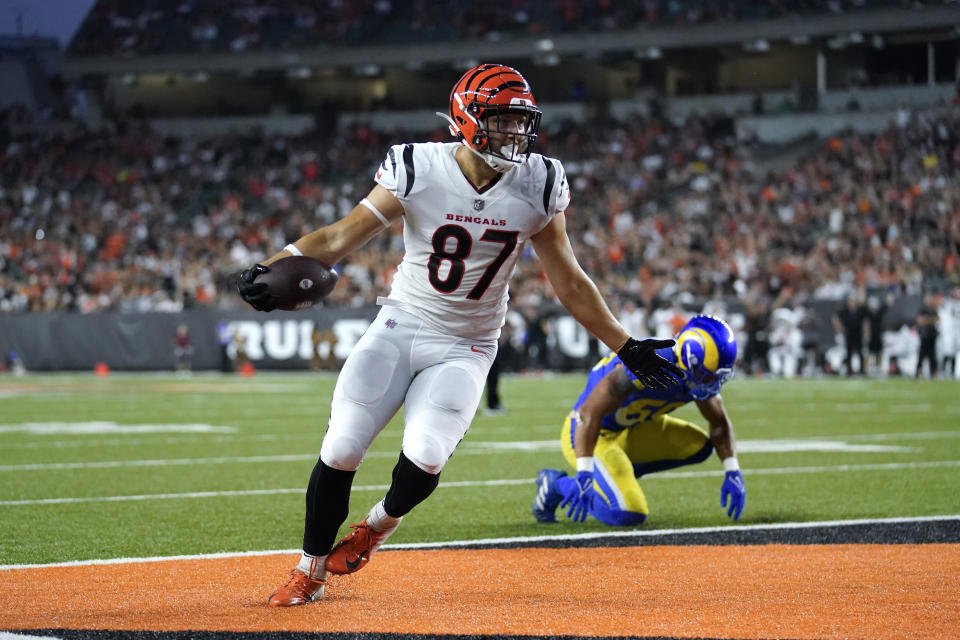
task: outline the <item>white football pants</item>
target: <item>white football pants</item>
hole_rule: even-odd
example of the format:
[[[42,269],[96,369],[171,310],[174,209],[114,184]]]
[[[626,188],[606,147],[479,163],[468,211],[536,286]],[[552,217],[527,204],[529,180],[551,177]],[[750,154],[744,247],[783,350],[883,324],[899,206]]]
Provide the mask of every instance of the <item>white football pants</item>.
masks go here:
[[[384,306],[347,358],[338,377],[332,400],[330,422],[322,444],[320,458],[327,466],[346,471],[357,469],[373,441],[404,404],[404,429],[402,449],[406,457],[427,473],[438,475],[469,427],[481,400],[487,375],[497,352],[497,342],[455,337],[433,330],[416,316],[392,306]]]

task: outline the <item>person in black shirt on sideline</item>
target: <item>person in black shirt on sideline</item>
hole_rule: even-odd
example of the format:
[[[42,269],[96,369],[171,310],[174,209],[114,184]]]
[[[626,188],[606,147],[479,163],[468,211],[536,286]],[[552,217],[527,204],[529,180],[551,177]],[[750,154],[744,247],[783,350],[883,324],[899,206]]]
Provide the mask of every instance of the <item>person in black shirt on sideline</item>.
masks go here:
[[[938,371],[936,353],[936,343],[938,335],[938,311],[935,296],[927,295],[917,317],[917,327],[920,340],[919,353],[915,377],[920,378],[924,360],[929,361],[929,372],[930,378],[936,378]]]
[[[863,328],[866,315],[866,310],[859,302],[855,294],[851,294],[847,299],[844,307],[837,312],[834,319],[835,328],[843,333],[845,341],[845,362],[846,372],[848,376],[854,375],[853,362],[853,356],[856,355],[858,360],[858,374],[864,374],[865,366],[863,351]]]

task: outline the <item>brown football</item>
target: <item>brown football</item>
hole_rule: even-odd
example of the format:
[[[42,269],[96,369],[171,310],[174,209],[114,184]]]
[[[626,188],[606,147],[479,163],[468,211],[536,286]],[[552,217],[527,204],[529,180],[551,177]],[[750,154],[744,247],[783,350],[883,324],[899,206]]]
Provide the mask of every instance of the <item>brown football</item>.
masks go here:
[[[340,277],[335,271],[317,260],[306,256],[291,256],[276,261],[268,266],[269,270],[257,276],[255,282],[267,284],[269,293],[277,300],[279,309],[292,311],[307,309],[323,299],[331,293]]]

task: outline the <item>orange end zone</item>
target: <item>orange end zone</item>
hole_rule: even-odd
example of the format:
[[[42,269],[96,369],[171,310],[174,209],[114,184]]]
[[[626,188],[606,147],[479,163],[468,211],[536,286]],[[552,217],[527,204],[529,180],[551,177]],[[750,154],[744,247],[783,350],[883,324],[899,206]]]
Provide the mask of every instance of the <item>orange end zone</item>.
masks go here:
[[[331,579],[323,601],[289,609],[267,608],[266,600],[296,560],[288,555],[24,569],[0,571],[0,629],[64,629],[361,632],[460,634],[609,635],[757,638],[956,638],[960,623],[957,586],[960,582],[960,544],[880,545],[649,546],[628,548],[383,551],[361,572]]]

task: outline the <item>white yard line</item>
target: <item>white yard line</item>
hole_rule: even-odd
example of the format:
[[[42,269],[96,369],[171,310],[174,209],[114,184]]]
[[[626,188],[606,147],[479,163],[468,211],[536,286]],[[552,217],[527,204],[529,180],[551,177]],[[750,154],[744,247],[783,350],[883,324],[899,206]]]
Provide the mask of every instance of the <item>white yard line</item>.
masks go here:
[[[153,500],[211,498],[287,494],[300,494],[304,492],[305,487],[272,489],[194,492],[168,494],[153,494],[13,500],[0,501],[0,507],[15,506],[86,503],[97,502],[117,502]],[[960,459],[950,461],[937,461],[804,467],[767,468],[743,470],[744,475],[777,475],[799,473],[819,473],[865,471],[894,471],[914,469],[944,467],[960,467]],[[511,486],[528,484],[533,485],[534,478],[442,482],[437,488]],[[720,477],[725,473],[721,470],[710,471],[662,472],[643,477],[644,482],[652,480],[677,478]],[[353,487],[353,491],[386,491],[389,485],[362,485]]]
[[[818,436],[763,440],[739,440],[739,447],[745,451],[754,452],[788,452],[801,450],[868,451],[908,451],[903,448],[897,449],[889,448],[879,449],[854,445],[847,447],[841,446],[844,440],[870,442],[951,439],[960,437],[960,432],[956,431],[935,432]],[[229,457],[98,461],[93,462],[31,463],[11,465],[0,465],[0,472],[63,470],[195,465],[288,462],[316,459],[316,453],[266,456],[239,456]],[[559,450],[560,444],[558,439],[530,441],[467,441],[458,450],[458,455],[475,455],[493,453],[498,451],[535,452]],[[225,436],[217,434],[209,437],[221,441],[226,437],[271,440],[287,439],[284,435],[262,436]],[[396,457],[396,452],[371,452],[366,457]],[[49,446],[63,448],[71,441],[62,439],[49,442]],[[101,444],[123,444],[122,437],[108,440],[100,440]],[[184,436],[164,440],[172,443],[184,441]],[[802,443],[815,443],[823,440],[821,445],[804,447]],[[132,438],[127,444],[133,444],[147,439]],[[309,439],[313,436],[304,434],[302,439]],[[27,447],[25,443],[14,447],[21,448]],[[198,427],[209,427],[209,425],[192,425]]]
[[[639,538],[655,538],[660,536],[749,531],[785,530],[866,525],[916,523],[960,520],[960,514],[947,515],[843,520],[747,525],[731,525],[677,529],[619,529],[615,531],[594,532],[578,534],[492,538],[469,540],[415,543],[384,544],[383,550],[396,550],[453,547],[469,547],[523,543],[577,541],[610,538],[634,537]],[[258,556],[300,554],[300,549],[288,549],[171,556],[80,560],[45,564],[0,565],[0,571],[52,567],[110,565],[188,560],[216,559]]]

